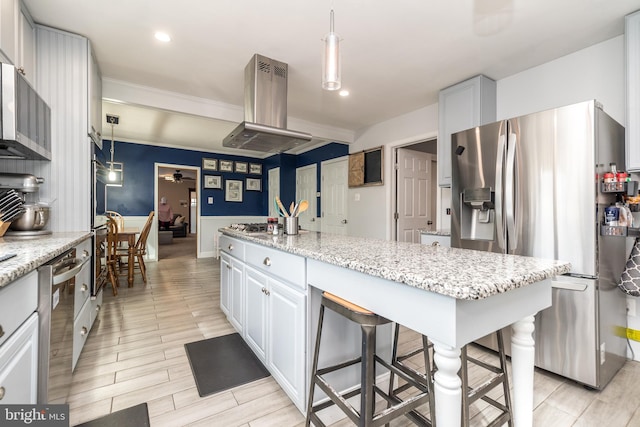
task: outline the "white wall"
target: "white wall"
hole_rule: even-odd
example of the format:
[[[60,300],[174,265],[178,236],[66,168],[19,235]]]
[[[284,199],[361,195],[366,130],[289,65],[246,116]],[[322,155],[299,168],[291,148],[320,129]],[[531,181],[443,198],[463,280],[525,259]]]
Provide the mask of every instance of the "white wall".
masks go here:
[[[390,239],[392,230],[391,210],[393,205],[391,200],[392,178],[392,151],[394,147],[433,138],[437,135],[438,121],[438,114],[437,103],[398,117],[374,125],[362,130],[357,133],[355,142],[348,149],[352,153],[379,146],[385,146],[383,154],[384,158],[383,185],[379,186],[353,188],[348,190],[348,215],[349,219],[348,234],[355,236],[363,236]],[[354,201],[357,193],[360,197],[359,201]]]

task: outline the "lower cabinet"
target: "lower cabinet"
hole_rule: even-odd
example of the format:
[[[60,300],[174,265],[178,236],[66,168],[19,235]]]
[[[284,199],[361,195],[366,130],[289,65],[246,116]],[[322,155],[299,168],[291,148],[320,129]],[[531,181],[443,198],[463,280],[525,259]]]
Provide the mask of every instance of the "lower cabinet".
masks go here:
[[[420,242],[422,244],[434,246],[438,245],[446,247],[450,247],[450,236],[430,234],[425,233],[421,233]]]
[[[244,318],[245,300],[244,263],[230,256],[223,251],[221,254],[221,281],[220,298],[221,308],[237,331],[244,336]]]
[[[38,313],[33,313],[0,348],[0,405],[15,404],[37,404],[38,348]]]
[[[297,407],[304,412],[306,401],[305,372],[306,336],[305,331],[306,295],[287,284],[275,278],[264,274],[247,265],[245,269],[246,299],[245,340],[272,374]]]

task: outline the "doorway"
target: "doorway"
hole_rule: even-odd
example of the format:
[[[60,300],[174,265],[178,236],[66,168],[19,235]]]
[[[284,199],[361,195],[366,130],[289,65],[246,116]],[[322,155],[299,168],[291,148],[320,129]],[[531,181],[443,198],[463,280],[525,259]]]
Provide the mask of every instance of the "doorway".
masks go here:
[[[406,145],[394,149],[395,174],[394,199],[394,232],[395,240],[419,243],[421,229],[435,231],[438,226],[437,200],[439,196],[437,181],[437,138]]]
[[[166,198],[171,208],[172,216],[172,222],[168,229],[159,230],[157,218],[154,222],[153,232],[156,244],[155,259],[159,261],[176,258],[198,258],[200,250],[199,227],[200,222],[199,207],[200,181],[200,167],[176,164],[155,163],[155,212],[157,212],[162,197]]]
[[[348,179],[348,156],[321,162],[321,231],[330,233],[347,235],[347,201]]]

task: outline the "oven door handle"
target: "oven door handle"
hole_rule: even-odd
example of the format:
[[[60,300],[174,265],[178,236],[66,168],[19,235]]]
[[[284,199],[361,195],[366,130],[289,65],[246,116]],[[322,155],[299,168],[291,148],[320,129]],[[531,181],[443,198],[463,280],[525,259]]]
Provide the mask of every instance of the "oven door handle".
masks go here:
[[[90,259],[90,256],[82,259],[76,258],[68,262],[65,262],[64,265],[67,266],[76,265],[70,269],[58,274],[54,274],[52,280],[53,285],[57,285],[66,281],[74,277],[81,271],[84,266]]]

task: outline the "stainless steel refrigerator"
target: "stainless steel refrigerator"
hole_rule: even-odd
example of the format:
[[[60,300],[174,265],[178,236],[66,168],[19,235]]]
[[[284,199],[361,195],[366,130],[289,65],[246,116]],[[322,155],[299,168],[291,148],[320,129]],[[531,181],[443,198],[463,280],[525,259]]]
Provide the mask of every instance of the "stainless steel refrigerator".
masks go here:
[[[626,327],[626,296],[617,289],[617,281],[625,267],[626,251],[625,237],[599,235],[604,208],[616,200],[617,192],[603,193],[599,178],[615,164],[619,170],[624,169],[624,128],[605,113],[595,100],[479,126],[452,135],[452,215],[451,246],[456,247],[569,261],[572,266],[571,273],[553,279],[553,306],[535,315],[536,366],[601,390],[626,361],[626,339],[616,335],[616,327]],[[495,348],[495,340],[484,338],[479,343]],[[506,336],[510,336],[510,328],[505,328]]]

